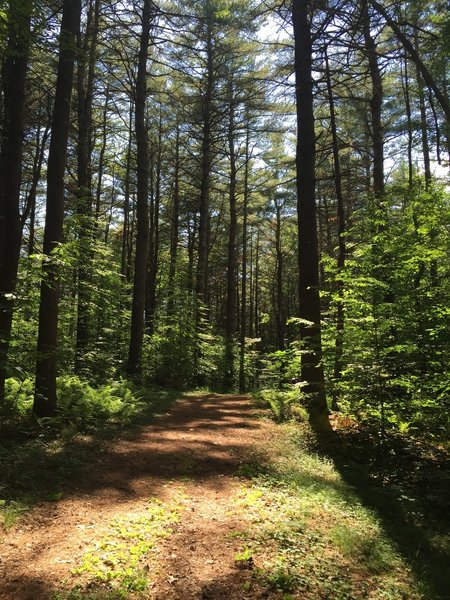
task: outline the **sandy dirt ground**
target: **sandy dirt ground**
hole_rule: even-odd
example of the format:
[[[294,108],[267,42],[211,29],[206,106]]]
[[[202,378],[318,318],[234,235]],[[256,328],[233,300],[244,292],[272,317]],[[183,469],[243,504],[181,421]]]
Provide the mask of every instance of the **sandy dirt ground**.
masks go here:
[[[143,597],[155,600],[278,598],[278,594],[266,591],[248,583],[253,576],[250,564],[248,570],[234,559],[242,543],[234,533],[245,529],[246,524],[235,504],[242,483],[236,475],[240,466],[251,458],[256,448],[269,443],[275,425],[259,417],[249,399],[243,396],[211,395],[183,398],[166,414],[159,416],[155,423],[141,429],[132,440],[120,440],[103,449],[78,483],[65,491],[61,501],[39,504],[8,531],[0,534],[0,600],[51,600],[57,590],[69,589],[77,582],[71,573],[80,563],[86,550],[107,534],[111,521],[142,512],[149,498],[156,498],[168,504],[182,489],[183,509],[171,535],[159,542],[146,568],[150,584]]]

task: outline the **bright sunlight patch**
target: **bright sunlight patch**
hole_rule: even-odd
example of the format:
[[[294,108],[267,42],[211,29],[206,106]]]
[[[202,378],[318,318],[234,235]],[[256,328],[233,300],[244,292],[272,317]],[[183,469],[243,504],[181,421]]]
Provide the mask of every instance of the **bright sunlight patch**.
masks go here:
[[[151,558],[150,554],[156,550],[158,542],[170,536],[173,530],[173,526],[179,521],[187,497],[182,491],[178,491],[168,504],[154,498],[149,500],[145,509],[139,513],[126,514],[112,520],[104,537],[96,541],[83,555],[80,566],[72,571],[72,576],[88,580],[84,587],[90,588],[97,587],[116,591],[126,597],[128,592],[144,592],[149,583]],[[78,585],[75,589],[81,590],[82,586]]]

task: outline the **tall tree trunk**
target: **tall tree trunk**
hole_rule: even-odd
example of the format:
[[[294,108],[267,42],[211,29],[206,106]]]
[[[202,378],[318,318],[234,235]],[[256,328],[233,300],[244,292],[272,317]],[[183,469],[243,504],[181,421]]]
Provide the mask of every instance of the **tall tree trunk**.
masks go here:
[[[99,18],[100,0],[90,0],[87,19],[86,31],[83,38],[80,32],[78,39],[77,101],[78,121],[77,172],[77,207],[78,229],[79,258],[78,271],[78,285],[77,326],[75,360],[75,369],[79,374],[85,366],[85,355],[88,349],[90,333],[89,329],[90,283],[92,275],[92,254],[93,230],[92,213],[93,197],[91,157],[92,151],[92,106],[94,95],[94,77]]]
[[[0,178],[0,404],[4,402],[5,384],[13,314],[13,300],[16,286],[21,240],[21,228],[19,208],[22,171],[25,95],[25,84],[30,44],[30,23],[33,0],[10,0],[8,15],[8,41],[3,73],[4,89],[4,114],[2,142],[0,161],[1,171]]]
[[[322,362],[321,323],[321,314],[319,290],[319,263],[315,187],[315,140],[313,98],[311,27],[308,14],[309,3],[305,0],[293,0],[293,19],[295,50],[295,79],[297,126],[297,140],[296,161],[297,179],[298,240],[299,292],[300,317],[303,321],[301,328],[301,337],[304,348],[301,365],[301,378],[305,383],[304,392],[309,396],[309,420],[316,429],[329,428],[328,409],[326,400]]]
[[[241,296],[240,326],[239,371],[239,388],[240,392],[246,392],[245,358],[247,327],[247,257],[248,213],[249,191],[249,171],[250,167],[249,144],[249,127],[248,125],[246,131],[245,154],[244,187],[243,194],[243,203],[242,242],[242,251]]]
[[[155,159],[150,161],[155,169],[155,173],[153,191],[150,206],[149,244],[148,265],[145,318],[147,334],[152,335],[154,332],[157,301],[156,295],[157,289],[158,257],[159,257],[159,218],[161,198],[162,140],[162,118],[160,109],[160,114],[156,152],[152,153]]]
[[[198,242],[198,258],[196,288],[197,297],[200,303],[206,303],[207,290],[209,219],[209,205],[211,169],[211,138],[212,134],[211,127],[212,105],[212,99],[214,83],[213,76],[213,43],[212,38],[211,25],[208,18],[207,28],[208,26],[206,43],[207,59],[206,88],[202,98],[202,117],[203,123],[202,127],[201,172],[199,213]]]
[[[105,102],[102,115],[101,138],[101,144],[98,163],[98,176],[95,197],[95,221],[97,228],[99,223],[100,215],[101,201],[103,186],[103,181],[105,161],[105,155],[108,141],[107,130],[107,117],[109,108],[110,94],[109,84],[108,83],[105,92]]]
[[[340,381],[342,374],[343,336],[344,336],[345,314],[343,297],[344,295],[344,286],[342,280],[342,276],[345,265],[346,252],[345,237],[346,226],[345,225],[345,217],[344,200],[342,186],[342,178],[339,151],[339,142],[337,133],[336,114],[327,49],[325,49],[326,73],[326,77],[327,89],[330,113],[330,122],[332,137],[334,177],[337,206],[338,236],[337,279],[336,331],[335,350],[334,373],[334,381]],[[333,390],[332,409],[338,411],[338,395],[336,389]]]
[[[408,167],[408,183],[410,190],[413,185],[413,158],[412,154],[413,146],[413,138],[412,115],[411,107],[410,90],[408,68],[408,59],[405,55],[403,64],[402,85],[404,96],[407,121],[408,145],[407,144]]]
[[[135,261],[131,323],[131,334],[129,348],[127,368],[127,375],[136,376],[140,374],[144,328],[146,277],[149,235],[148,193],[149,171],[149,157],[147,131],[145,115],[147,88],[147,64],[150,39],[151,15],[152,0],[144,0],[142,16],[142,29],[141,33],[135,96],[135,123],[137,150],[137,192],[136,215],[137,224]]]
[[[25,209],[21,217],[21,230],[23,231],[26,221],[29,217],[28,255],[34,254],[35,240],[35,227],[36,205],[37,188],[41,178],[42,166],[45,157],[45,153],[51,125],[50,117],[41,136],[41,130],[39,126],[38,130],[36,144],[36,152],[34,157],[32,179],[30,187],[26,198]]]
[[[284,260],[282,248],[281,229],[282,218],[281,217],[282,204],[275,200],[276,222],[275,241],[276,263],[275,286],[275,308],[277,335],[277,350],[285,350],[285,329],[286,325],[283,287],[284,267]]]
[[[236,266],[237,262],[236,255],[237,223],[236,193],[237,175],[235,140],[235,109],[234,88],[231,74],[231,79],[229,83],[229,111],[228,138],[228,146],[230,165],[229,198],[229,217],[228,240],[227,275],[226,316],[225,365],[224,382],[224,386],[227,391],[232,389],[234,384],[234,337],[236,329]]]
[[[131,195],[130,190],[131,167],[132,141],[133,109],[133,105],[130,99],[129,116],[128,141],[126,160],[125,178],[124,189],[123,227],[122,242],[121,265],[121,273],[128,283],[131,281],[131,241],[133,236],[131,235],[132,223],[130,225],[130,199]]]
[[[43,249],[43,254],[49,257],[62,241],[63,237],[64,202],[64,178],[67,152],[74,67],[76,52],[76,37],[80,27],[81,0],[64,0],[59,46],[59,55],[58,70],[47,171],[47,197]],[[35,393],[33,410],[38,417],[54,416],[57,408],[56,383],[57,363],[57,338],[59,299],[58,269],[54,260],[50,258],[43,263],[40,296]]]
[[[254,265],[253,288],[253,313],[254,333],[255,337],[258,337],[260,333],[260,291],[259,287],[260,283],[260,232],[258,229],[256,236],[256,240],[254,250]]]
[[[169,272],[168,277],[168,286],[167,315],[173,318],[175,307],[175,281],[177,262],[179,227],[180,195],[180,191],[179,187],[180,179],[180,126],[177,120],[176,128],[175,151],[174,178],[174,184],[172,200],[171,213],[170,246]]]
[[[420,70],[416,64],[416,74],[418,95],[419,101],[422,150],[426,190],[428,189],[431,181],[431,167],[428,134],[428,129],[426,109],[425,103],[424,84]],[[414,41],[416,51],[419,52],[419,40],[417,30],[415,30]]]

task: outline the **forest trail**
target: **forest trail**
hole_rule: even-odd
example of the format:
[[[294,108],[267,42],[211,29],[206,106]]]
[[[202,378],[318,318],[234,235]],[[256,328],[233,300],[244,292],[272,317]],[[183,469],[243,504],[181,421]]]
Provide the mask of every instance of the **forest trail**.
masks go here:
[[[135,575],[137,566],[149,583],[144,598],[162,599],[280,598],[254,588],[248,593],[252,564],[243,557],[236,559],[242,549],[239,532],[246,528],[236,504],[242,482],[237,476],[240,466],[252,460],[257,448],[269,443],[275,425],[267,420],[257,418],[259,414],[246,396],[210,394],[186,397],[177,402],[168,413],[160,416],[155,423],[142,428],[134,438],[120,440],[104,449],[84,477],[57,501],[41,503],[4,534],[0,547],[0,599],[5,600],[44,600],[69,597],[65,591],[77,586],[92,593],[92,598],[115,598],[120,596],[109,595],[94,573],[110,569],[109,577],[118,577],[129,598],[139,597],[139,579]],[[120,555],[120,543],[126,546],[136,558],[135,563]],[[130,575],[128,583],[120,572],[128,568]]]

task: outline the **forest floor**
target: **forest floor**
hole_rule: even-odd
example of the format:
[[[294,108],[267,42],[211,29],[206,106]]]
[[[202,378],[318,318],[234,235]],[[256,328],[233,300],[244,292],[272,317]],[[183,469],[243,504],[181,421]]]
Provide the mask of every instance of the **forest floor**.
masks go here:
[[[344,474],[349,457],[341,451],[342,475],[339,471],[339,459],[334,462],[311,447],[311,433],[297,424],[276,425],[246,397],[235,395],[187,394],[153,422],[117,440],[90,447],[89,438],[78,439],[81,457],[89,446],[90,460],[84,461],[78,478],[22,515],[0,534],[0,600],[57,600],[139,598],[158,600],[209,600],[260,599],[351,600],[355,599],[398,600],[450,598],[449,537],[442,523],[430,525],[425,536],[418,524],[419,512],[413,493],[402,488],[404,499],[384,495],[380,505],[362,475],[357,482]],[[404,507],[413,504],[417,520],[406,519]],[[442,463],[433,455],[434,472],[442,473]],[[381,504],[395,523],[385,518]],[[76,447],[72,447],[72,460],[76,459]],[[428,493],[422,486],[420,493],[423,497]],[[388,487],[399,485],[391,480]]]

